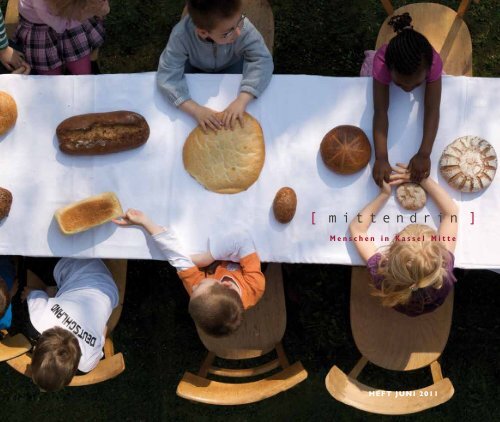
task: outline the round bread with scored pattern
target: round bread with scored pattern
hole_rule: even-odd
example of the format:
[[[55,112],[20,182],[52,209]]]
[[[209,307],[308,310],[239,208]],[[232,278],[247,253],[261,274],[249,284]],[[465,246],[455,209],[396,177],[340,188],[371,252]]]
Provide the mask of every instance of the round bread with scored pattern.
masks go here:
[[[418,184],[410,182],[408,183],[404,183],[398,186],[396,190],[396,197],[401,206],[406,209],[415,211],[420,209],[424,207],[426,203],[427,198],[425,190]]]
[[[0,135],[2,135],[12,128],[16,122],[17,118],[17,106],[15,101],[12,96],[5,92],[0,91]]]
[[[320,150],[321,156],[326,166],[331,170],[339,174],[346,175],[352,174],[358,172],[366,166],[370,160],[371,156],[371,146],[365,133],[360,128],[350,125],[342,125],[336,127],[328,132],[324,137],[321,143]]]
[[[485,140],[477,136],[465,136],[457,139],[446,147],[442,154],[439,164],[441,174],[450,186],[463,192],[475,192],[480,191],[488,187],[494,179],[497,167],[497,158],[496,153],[492,145]]]
[[[222,129],[215,132],[210,130],[205,134],[199,125],[189,135],[184,145],[183,152],[183,158],[184,166],[188,173],[207,189],[216,193],[233,194],[246,190],[257,180],[263,167],[265,158],[265,147],[262,129],[258,121],[246,112],[243,119],[244,126],[242,129],[237,122],[235,130]]]

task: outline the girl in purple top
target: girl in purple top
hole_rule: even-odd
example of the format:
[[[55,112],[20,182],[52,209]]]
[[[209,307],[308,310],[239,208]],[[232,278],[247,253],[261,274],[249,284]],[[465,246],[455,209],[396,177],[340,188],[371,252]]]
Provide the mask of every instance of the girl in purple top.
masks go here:
[[[104,42],[104,30],[102,18],[109,13],[109,0],[19,0],[19,23],[14,36],[14,41],[21,46],[27,61],[36,73],[44,75],[59,75],[63,73],[63,65],[71,74],[91,74],[91,64],[90,57],[91,51],[99,47]]]
[[[402,15],[393,16],[389,22],[397,34],[388,44],[381,47],[376,53],[373,60],[373,96],[374,104],[373,133],[376,159],[373,170],[373,177],[376,183],[382,188],[382,181],[389,182],[391,167],[389,163],[387,147],[389,94],[389,84],[392,82],[408,93],[425,82],[425,102],[423,136],[420,148],[410,161],[409,166],[412,181],[419,182],[430,174],[430,156],[437,131],[439,122],[439,112],[441,96],[441,77],[443,65],[440,56],[432,47],[428,40],[420,33],[414,30],[411,24],[412,18],[406,13]]]
[[[428,226],[413,224],[407,226],[401,232],[397,233],[389,246],[379,252],[374,242],[362,240],[366,238],[368,229],[371,223],[371,215],[379,212],[391,195],[391,186],[409,181],[411,177],[408,165],[398,164],[392,170],[389,184],[383,180],[380,194],[362,210],[356,218],[351,221],[349,229],[358,252],[367,265],[375,290],[373,294],[380,297],[383,306],[391,307],[409,316],[414,316],[433,311],[443,303],[456,281],[453,275],[454,255],[458,226],[457,218],[458,207],[446,191],[430,178],[422,179],[421,185],[437,205],[442,215],[441,222],[437,231]]]

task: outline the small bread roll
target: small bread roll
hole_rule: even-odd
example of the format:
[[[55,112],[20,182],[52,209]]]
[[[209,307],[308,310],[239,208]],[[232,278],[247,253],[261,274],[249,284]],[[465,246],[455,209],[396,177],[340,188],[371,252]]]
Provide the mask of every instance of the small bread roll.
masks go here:
[[[427,198],[425,190],[417,183],[410,182],[408,183],[404,183],[398,186],[396,190],[396,197],[400,205],[405,209],[415,211],[420,209],[424,207],[426,203]]]
[[[277,221],[283,224],[289,223],[293,218],[295,214],[296,210],[297,202],[297,197],[295,192],[292,188],[286,187],[282,187],[276,194],[275,198],[273,202],[273,210],[275,217]]]
[[[11,192],[8,190],[0,187],[0,221],[7,217],[10,211],[10,210],[12,203],[13,198]]]
[[[465,136],[457,139],[446,147],[441,157],[439,164],[441,174],[450,186],[463,192],[476,192],[487,188],[493,180],[497,169],[497,158],[496,153],[492,145],[482,138],[475,136]]]
[[[15,102],[13,98],[7,92],[0,91],[0,135],[2,135],[12,128],[15,124],[17,119],[17,107]]]

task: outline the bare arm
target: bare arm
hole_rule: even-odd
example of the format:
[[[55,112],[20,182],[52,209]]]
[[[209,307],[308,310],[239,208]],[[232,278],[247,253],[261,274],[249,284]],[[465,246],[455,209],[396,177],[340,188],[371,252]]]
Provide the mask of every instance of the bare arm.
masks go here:
[[[388,159],[387,141],[388,129],[389,125],[388,118],[389,96],[389,86],[373,79],[373,97],[374,105],[373,128],[373,133],[375,152],[375,158],[376,158],[373,170],[373,177],[378,186],[382,187],[382,181],[385,180],[388,184],[391,171]]]
[[[438,234],[442,236],[441,240],[448,250],[453,253],[455,249],[458,230],[458,217],[459,207],[447,192],[436,182],[430,178],[426,178],[421,181],[421,185],[437,205],[441,213],[441,220],[438,231]],[[394,169],[395,173],[391,176],[391,180],[400,182],[401,183],[409,181],[410,175],[407,170],[408,166],[399,162]]]
[[[441,89],[442,85],[441,78],[437,80],[426,84],[425,94],[424,117],[423,136],[420,148],[415,156],[410,160],[409,167],[412,180],[419,182],[424,178],[429,176],[431,165],[430,157],[439,125],[440,111]]]
[[[376,246],[374,242],[360,240],[359,237],[366,235],[372,221],[372,214],[376,215],[386,203],[391,194],[391,188],[388,184],[384,182],[383,187],[375,199],[365,206],[351,222],[349,226],[349,230],[354,240],[355,247],[362,258],[365,262],[373,255],[376,253]]]

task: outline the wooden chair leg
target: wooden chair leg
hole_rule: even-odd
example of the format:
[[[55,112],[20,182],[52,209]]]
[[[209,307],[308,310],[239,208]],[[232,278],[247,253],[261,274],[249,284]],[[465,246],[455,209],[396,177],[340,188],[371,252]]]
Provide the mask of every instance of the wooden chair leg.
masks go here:
[[[355,366],[350,372],[348,375],[350,377],[354,379],[358,379],[357,378],[368,362],[368,360],[366,357],[362,356]]]
[[[275,349],[277,353],[278,359],[282,368],[284,369],[290,366],[288,359],[285,353],[281,342],[276,345]]]
[[[208,352],[208,353],[205,359],[202,364],[198,373],[199,376],[202,377],[206,378],[208,374],[209,370],[213,363],[215,359],[216,355],[212,352]]]

